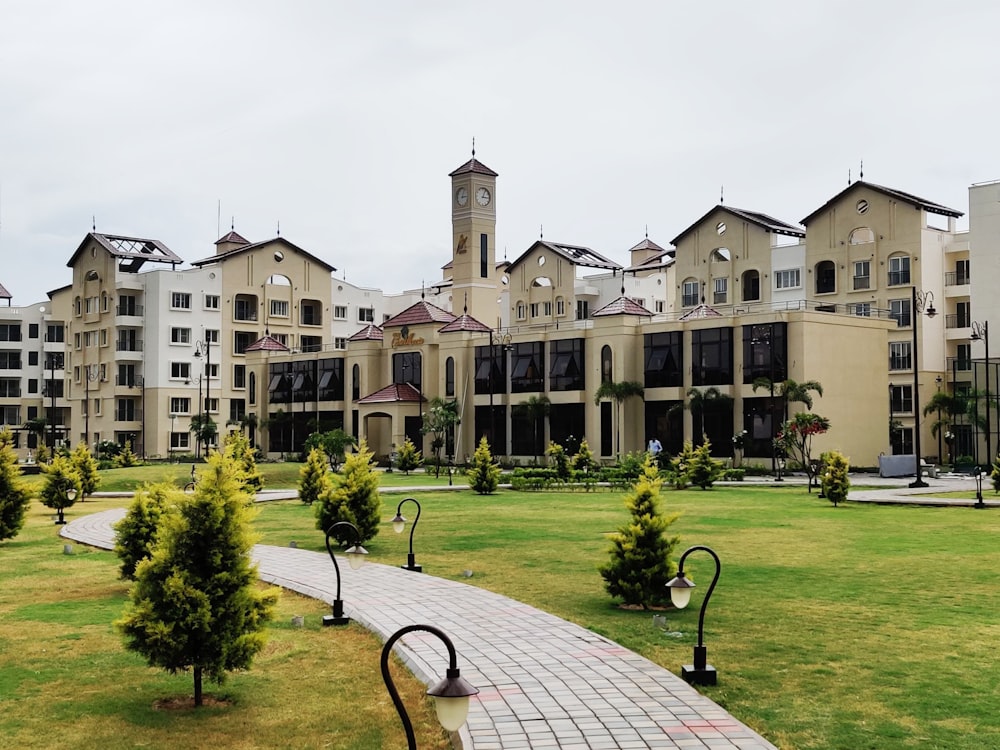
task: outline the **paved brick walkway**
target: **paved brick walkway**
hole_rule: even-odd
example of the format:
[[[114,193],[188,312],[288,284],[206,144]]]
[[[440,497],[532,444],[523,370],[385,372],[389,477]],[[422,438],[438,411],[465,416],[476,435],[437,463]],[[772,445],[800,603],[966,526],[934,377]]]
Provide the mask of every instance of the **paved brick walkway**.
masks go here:
[[[771,744],[667,670],[597,634],[522,603],[467,584],[371,562],[354,571],[339,558],[345,613],[386,640],[402,626],[418,623],[434,624],[444,630],[455,643],[463,676],[481,691],[472,701],[468,721],[455,738],[455,746],[471,750],[503,750],[533,748],[572,750],[703,750],[777,750]],[[336,577],[328,555],[297,549],[258,545],[252,550],[262,579],[331,604],[336,592]],[[396,651],[415,675],[427,685],[442,678],[448,659],[438,639],[418,631],[398,641]],[[120,508],[72,520],[61,532],[64,537],[103,549],[113,547],[112,524],[125,514]],[[678,649],[678,662],[690,658],[690,648]]]

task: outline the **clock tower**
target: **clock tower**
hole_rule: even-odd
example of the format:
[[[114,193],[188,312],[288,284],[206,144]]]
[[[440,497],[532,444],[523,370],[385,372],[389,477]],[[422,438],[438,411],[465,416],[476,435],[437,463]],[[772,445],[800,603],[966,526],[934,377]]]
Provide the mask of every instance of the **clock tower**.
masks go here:
[[[477,160],[474,148],[471,159],[450,173],[453,234],[452,278],[453,282],[452,311],[459,315],[463,305],[467,305],[469,314],[487,325],[495,326],[499,315],[498,298],[498,280],[495,261],[496,197],[495,193],[497,173]]]

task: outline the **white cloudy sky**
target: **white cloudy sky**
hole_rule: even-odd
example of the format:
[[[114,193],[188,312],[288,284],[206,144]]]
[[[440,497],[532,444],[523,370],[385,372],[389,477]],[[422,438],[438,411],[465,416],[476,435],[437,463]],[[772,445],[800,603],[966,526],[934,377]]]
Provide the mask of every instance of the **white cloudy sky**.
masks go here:
[[[214,240],[230,225],[253,242],[280,234],[331,263],[355,283],[396,291],[436,279],[451,250],[449,171],[468,160],[473,136],[479,159],[498,172],[498,255],[518,256],[537,236],[591,247],[621,262],[645,231],[662,246],[716,203],[723,183],[727,203],[796,222],[845,186],[864,158],[865,178],[965,210],[968,184],[1000,177],[997,34],[1000,5],[990,0],[942,3],[923,0],[700,2],[662,0],[606,2],[383,0],[379,2],[178,0],[167,3],[0,0],[0,281],[25,305],[70,280],[65,263],[96,219],[98,232],[157,238],[188,261],[211,255]]]

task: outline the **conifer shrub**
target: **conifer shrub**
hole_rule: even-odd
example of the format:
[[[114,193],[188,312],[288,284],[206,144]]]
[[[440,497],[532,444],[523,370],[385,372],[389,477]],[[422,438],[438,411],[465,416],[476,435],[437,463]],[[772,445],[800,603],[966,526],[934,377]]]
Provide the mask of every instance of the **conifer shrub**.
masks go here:
[[[334,476],[330,486],[321,493],[315,506],[316,527],[324,533],[337,522],[346,521],[356,525],[360,536],[360,540],[355,540],[353,533],[346,527],[338,528],[334,536],[338,544],[352,544],[357,541],[363,544],[377,535],[381,518],[381,499],[378,491],[379,477],[372,463],[374,455],[369,449],[365,440],[361,440],[357,451],[347,456],[341,473]]]
[[[0,432],[0,541],[15,537],[23,526],[31,495],[25,482],[21,477],[16,454],[13,448],[13,436],[9,430],[5,429]]]
[[[499,466],[494,462],[487,439],[483,435],[473,456],[471,464],[467,474],[470,486],[477,494],[491,494],[497,490],[501,473]]]
[[[307,505],[311,505],[318,500],[320,496],[332,489],[332,485],[328,470],[328,458],[324,450],[318,447],[314,447],[308,452],[306,461],[299,470],[300,478],[298,495],[301,501]]]
[[[115,545],[114,550],[120,561],[120,574],[123,579],[134,580],[136,568],[140,562],[151,555],[164,515],[174,508],[182,495],[175,486],[169,483],[146,484],[137,490],[124,518],[115,525]]]
[[[407,475],[421,465],[422,461],[421,451],[417,450],[415,444],[407,437],[404,441],[397,454],[396,467]]]
[[[710,489],[719,478],[724,468],[723,462],[711,458],[711,442],[706,437],[701,445],[693,451],[688,472],[690,483],[699,487],[703,490]]]
[[[841,502],[847,499],[850,483],[848,475],[849,471],[849,461],[843,454],[837,451],[831,451],[824,454],[824,462],[820,477],[822,494],[833,503],[835,507]]]
[[[69,457],[80,479],[80,498],[81,502],[87,497],[92,495],[100,485],[100,476],[98,470],[98,463],[91,453],[86,443],[81,440],[77,445]]]

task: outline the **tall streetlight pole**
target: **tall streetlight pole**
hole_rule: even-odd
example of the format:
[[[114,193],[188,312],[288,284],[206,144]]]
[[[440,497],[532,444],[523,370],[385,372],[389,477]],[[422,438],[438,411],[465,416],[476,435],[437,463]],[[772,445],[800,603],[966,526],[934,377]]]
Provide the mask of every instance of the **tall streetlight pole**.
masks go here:
[[[933,303],[933,293],[929,291],[925,292],[918,291],[915,286],[911,288],[912,296],[913,323],[912,337],[913,373],[914,391],[913,395],[914,409],[914,436],[916,475],[915,480],[908,485],[912,488],[928,487],[927,483],[922,480],[920,415],[919,396],[919,361],[918,322],[919,314],[925,314],[932,319],[937,313]]]
[[[993,460],[991,446],[990,409],[991,408],[989,383],[990,375],[989,343],[988,320],[981,323],[973,321],[971,327],[972,329],[971,340],[976,341],[982,340],[985,345],[985,376],[986,386],[985,390],[986,406],[986,422],[985,426],[986,438],[986,452],[988,461],[992,464]]]
[[[209,405],[210,383],[211,364],[210,347],[211,343],[206,333],[204,340],[195,342],[195,351],[194,356],[198,359],[205,358],[203,373],[205,380],[205,395],[202,402],[201,389],[201,382],[199,379],[199,399],[200,405],[199,409],[203,416],[201,422],[201,433],[204,437],[206,456],[208,452],[209,442],[209,436],[207,431],[207,427],[209,419]]]
[[[941,409],[939,404],[937,411],[937,424],[938,446],[938,465],[943,464],[942,447]],[[937,392],[941,391],[943,379],[940,375],[935,378],[935,382],[937,387]]]

